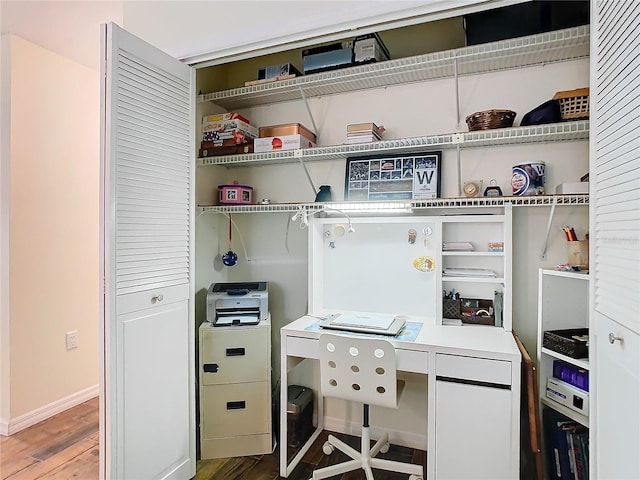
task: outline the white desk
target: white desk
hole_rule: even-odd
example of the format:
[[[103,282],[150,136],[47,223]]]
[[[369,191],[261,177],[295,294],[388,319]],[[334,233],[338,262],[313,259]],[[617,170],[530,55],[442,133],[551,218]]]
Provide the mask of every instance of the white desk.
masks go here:
[[[426,479],[492,479],[519,479],[520,427],[520,368],[521,356],[512,334],[500,328],[477,326],[435,326],[424,323],[414,341],[400,341],[389,338],[396,348],[398,370],[424,374],[428,392],[426,399],[428,415]],[[317,400],[318,428],[289,464],[287,464],[287,420],[286,416],[288,371],[304,359],[317,359],[320,331],[306,329],[319,320],[315,317],[305,316],[281,328],[280,475],[287,478],[324,427],[324,401],[317,386],[313,386]],[[410,322],[421,321],[416,318],[409,318]]]

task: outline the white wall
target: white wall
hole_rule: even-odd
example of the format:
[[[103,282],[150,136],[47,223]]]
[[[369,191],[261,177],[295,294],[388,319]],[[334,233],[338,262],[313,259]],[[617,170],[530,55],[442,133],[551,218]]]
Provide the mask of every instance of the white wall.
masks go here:
[[[98,390],[98,299],[99,73],[91,69],[15,36],[8,36],[10,54],[9,83],[11,107],[9,169],[9,339],[9,380],[3,380],[3,387],[9,385],[9,407],[2,412],[12,432],[82,400],[96,395]],[[79,331],[79,348],[69,351],[65,347],[65,333],[73,330]]]

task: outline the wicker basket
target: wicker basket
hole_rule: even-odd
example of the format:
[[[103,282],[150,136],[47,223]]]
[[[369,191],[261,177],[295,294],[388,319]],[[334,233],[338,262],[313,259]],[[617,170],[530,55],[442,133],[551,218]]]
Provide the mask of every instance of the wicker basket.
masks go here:
[[[503,128],[507,128],[512,126],[517,113],[510,110],[500,110],[494,109],[484,111],[476,112],[466,117],[466,122],[470,131]]]
[[[557,92],[552,99],[560,101],[561,116],[563,120],[568,120],[589,119],[589,88],[581,88],[575,90],[563,91]]]

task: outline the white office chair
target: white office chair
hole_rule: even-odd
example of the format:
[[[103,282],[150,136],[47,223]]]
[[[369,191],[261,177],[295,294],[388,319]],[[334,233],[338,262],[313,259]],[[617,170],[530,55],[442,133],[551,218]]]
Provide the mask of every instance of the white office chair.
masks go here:
[[[355,401],[363,403],[363,421],[361,439],[361,452],[357,451],[332,435],[328,435],[328,440],[323,446],[324,453],[328,455],[336,448],[350,456],[353,460],[319,469],[313,472],[312,480],[319,480],[362,468],[365,472],[367,480],[374,480],[372,468],[410,474],[409,480],[423,480],[423,466],[376,458],[378,452],[386,453],[389,448],[387,432],[370,449],[369,416],[369,405],[397,408],[399,396],[405,383],[397,381],[395,349],[389,341],[377,338],[322,334],[320,338],[320,363],[321,391],[323,396]]]

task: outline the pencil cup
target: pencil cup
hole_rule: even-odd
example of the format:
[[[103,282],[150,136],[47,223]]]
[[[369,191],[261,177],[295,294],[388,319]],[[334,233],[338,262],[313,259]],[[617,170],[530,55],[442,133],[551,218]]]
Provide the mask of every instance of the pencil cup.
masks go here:
[[[588,269],[589,255],[589,240],[584,240],[580,241],[568,241],[568,261],[569,265],[576,267],[580,267],[580,269]]]

